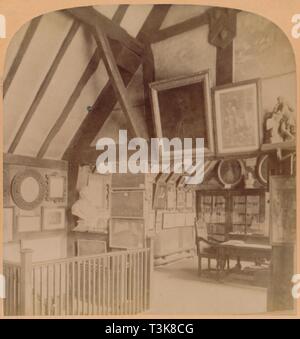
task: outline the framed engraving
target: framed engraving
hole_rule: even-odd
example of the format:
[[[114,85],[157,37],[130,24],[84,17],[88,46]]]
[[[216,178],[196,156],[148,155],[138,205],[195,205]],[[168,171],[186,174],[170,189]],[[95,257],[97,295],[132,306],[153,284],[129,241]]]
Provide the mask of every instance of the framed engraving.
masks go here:
[[[258,79],[237,83],[233,85],[227,85],[214,88],[213,94],[214,106],[214,115],[215,135],[216,151],[219,155],[238,154],[257,151],[260,147],[260,135],[261,135],[259,118],[260,108],[260,81]]]
[[[62,207],[58,208],[43,207],[42,212],[43,221],[42,226],[43,224],[43,230],[48,230],[46,231],[52,230],[56,230],[65,229],[65,208]]]

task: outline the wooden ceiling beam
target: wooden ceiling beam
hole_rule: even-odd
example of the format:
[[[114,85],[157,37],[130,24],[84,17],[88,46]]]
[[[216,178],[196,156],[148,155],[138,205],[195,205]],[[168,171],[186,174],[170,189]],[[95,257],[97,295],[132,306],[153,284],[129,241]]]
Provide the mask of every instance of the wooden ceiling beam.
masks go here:
[[[206,12],[177,24],[171,26],[160,30],[153,34],[150,41],[152,43],[156,43],[167,39],[172,37],[189,31],[209,23],[209,18],[207,10]]]
[[[80,24],[78,21],[74,21],[65,38],[61,45],[57,54],[45,77],[34,98],[32,103],[23,120],[21,125],[16,134],[9,148],[8,153],[13,153],[17,147],[30,121],[32,117],[36,111],[44,95],[47,90],[50,83],[55,74],[58,67],[74,37],[79,28]]]
[[[90,147],[90,145],[101,128],[113,109],[117,102],[117,100],[114,89],[109,80],[106,85],[99,95],[91,110],[85,118],[81,125],[79,129],[76,133],[67,149],[63,155],[63,159],[70,161],[80,160],[81,156],[86,150],[90,150],[94,154],[95,152],[95,158],[97,153],[95,149]],[[133,76],[129,73],[124,70],[120,70],[123,79],[126,86],[128,85],[130,81]]]
[[[163,5],[154,5],[150,12],[141,29],[137,37],[138,40],[146,44],[150,45],[152,39],[156,34],[159,30],[171,6],[172,5],[165,4],[161,4]]]
[[[112,21],[117,22],[115,23],[120,23],[124,17],[129,6],[130,5],[119,5],[118,8],[113,16]]]
[[[122,110],[128,120],[129,134],[139,137],[148,137],[142,132],[148,129],[144,126],[140,125],[146,123],[141,119],[137,120],[135,115],[133,113],[133,108],[130,102],[129,94],[124,83],[116,62],[115,58],[107,37],[105,33],[98,27],[96,27],[96,39],[98,47],[102,52],[103,60],[110,78],[110,80]]]
[[[109,81],[103,90],[102,90],[93,106],[92,110],[86,117],[70,143],[63,156],[63,159],[73,162],[80,162],[85,155],[84,161],[88,163],[90,162],[94,162],[97,157],[97,152],[95,148],[91,148],[90,145],[117,103],[116,95],[112,86]],[[149,55],[147,52],[149,47],[149,37],[159,29],[171,5],[154,5],[144,23],[136,39],[148,45],[148,46],[141,62],[144,62]],[[131,80],[133,75],[128,72],[124,69],[120,69],[120,73],[126,87],[127,87]],[[126,64],[126,58],[124,55],[124,64]],[[152,62],[152,58],[150,54],[150,63]],[[134,66],[138,68],[138,64]]]
[[[3,84],[3,97],[5,97],[12,82],[15,76],[24,56],[33,38],[41,20],[42,16],[40,16],[35,18],[31,21],[23,39],[16,55],[8,72]]]
[[[144,48],[143,44],[136,39],[132,37],[121,27],[117,24],[100,13],[91,7],[82,7],[78,8],[70,9],[67,10],[70,14],[83,23],[87,25],[92,29],[100,29],[111,39],[119,41],[123,45],[137,54],[141,56],[143,53]]]
[[[102,58],[102,53],[97,47],[84,72],[74,89],[71,95],[62,112],[50,131],[42,144],[36,158],[43,158],[45,155],[51,143],[67,119],[76,103],[83,89],[86,85],[89,80],[97,69]],[[123,48],[119,42],[113,46],[114,54],[117,55],[117,61],[118,65],[126,70],[126,69],[134,74],[140,63],[140,59],[136,55],[136,54],[124,47]],[[114,22],[119,23],[125,15],[128,5],[120,5],[117,10],[112,19]],[[130,68],[125,66],[130,65]],[[128,59],[131,62],[127,62]]]

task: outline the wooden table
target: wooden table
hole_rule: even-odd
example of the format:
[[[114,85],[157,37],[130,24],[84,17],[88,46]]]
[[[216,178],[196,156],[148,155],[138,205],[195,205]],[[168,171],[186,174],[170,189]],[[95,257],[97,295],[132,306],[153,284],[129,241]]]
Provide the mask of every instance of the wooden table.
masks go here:
[[[269,243],[269,237],[267,236],[257,234],[243,233],[229,232],[228,234],[229,240],[241,240],[247,242],[245,243],[250,243],[268,245]]]
[[[225,264],[226,258],[233,259],[237,259],[237,265],[240,269],[241,267],[240,261],[244,260],[245,261],[253,261],[257,263],[261,260],[265,259],[267,260],[271,260],[271,252],[272,248],[270,245],[266,245],[249,243],[241,242],[233,240],[229,240],[229,241],[222,243],[218,246],[218,252],[219,259],[221,264],[219,265],[221,273],[224,273],[225,268]]]

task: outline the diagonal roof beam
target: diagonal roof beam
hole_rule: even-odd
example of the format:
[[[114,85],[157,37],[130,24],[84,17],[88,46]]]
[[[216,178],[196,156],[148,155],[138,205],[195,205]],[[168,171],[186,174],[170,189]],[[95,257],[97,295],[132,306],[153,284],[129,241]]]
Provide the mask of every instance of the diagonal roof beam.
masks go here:
[[[61,61],[79,28],[80,24],[76,21],[74,21],[61,46],[56,56],[45,77],[39,89],[36,94],[32,103],[29,109],[26,114],[24,119],[14,139],[9,148],[8,153],[12,153],[14,152],[22,137],[32,117],[36,111],[57,69]]]
[[[23,39],[19,49],[8,72],[3,84],[3,97],[5,97],[12,82],[22,61],[23,57],[27,50],[38,27],[41,20],[42,16],[40,16],[35,18],[31,21]]]
[[[71,161],[76,160],[76,158],[82,157],[86,151],[89,152],[87,159],[92,159],[97,153],[95,150],[90,148],[90,145],[108,117],[113,109],[117,101],[112,85],[108,82],[104,89],[102,90],[93,106],[92,110],[86,117],[70,143],[63,156],[63,159]],[[136,39],[148,44],[148,38],[159,29],[171,5],[154,5],[143,25]],[[126,87],[127,87],[133,75],[120,68],[120,72]]]
[[[152,43],[152,38],[159,30],[171,6],[172,5],[163,4],[161,5],[154,5],[142,27],[137,37],[138,40],[148,45]]]
[[[71,95],[62,112],[50,131],[46,138],[42,144],[40,149],[37,155],[37,158],[43,158],[47,151],[51,143],[59,131],[71,112],[77,101],[84,87],[85,87],[89,80],[97,69],[102,57],[102,54],[97,47],[96,49],[79,81],[75,87]],[[118,65],[126,69],[124,63],[124,58],[126,58],[126,53],[131,56],[131,68],[136,66],[137,59],[133,60],[134,59],[133,55],[130,55],[130,51],[126,49],[126,51],[115,48],[117,52],[115,53],[119,53],[117,60]],[[125,15],[128,5],[120,5],[117,10],[112,19],[114,22],[119,23]]]
[[[97,99],[92,108],[91,112],[86,116],[79,129],[76,133],[67,149],[63,155],[63,159],[67,160],[82,159],[82,153],[86,151],[91,149],[93,153],[96,153],[95,149],[90,147],[90,145],[108,117],[115,106],[117,102],[116,96],[113,88],[109,80],[106,85],[99,95]],[[133,75],[129,73],[124,70],[120,70],[124,82],[127,87]]]
[[[131,135],[139,137],[145,137],[143,130],[148,130],[139,124],[146,123],[140,119],[139,123],[133,113],[133,109],[129,99],[129,95],[120,73],[114,56],[106,34],[102,32],[101,28],[96,27],[96,39],[98,48],[102,50],[103,60],[110,78],[110,81],[113,87],[118,100],[123,111],[128,121],[129,130]]]
[[[113,16],[112,21],[117,22],[115,23],[120,23],[124,17],[127,10],[129,6],[130,5],[119,5],[117,10]]]
[[[88,25],[93,29],[101,29],[110,39],[119,41],[123,45],[134,52],[138,55],[142,55],[144,48],[143,44],[136,39],[132,37],[121,27],[91,7],[79,7],[81,8],[69,9],[66,11],[75,17],[75,18]]]

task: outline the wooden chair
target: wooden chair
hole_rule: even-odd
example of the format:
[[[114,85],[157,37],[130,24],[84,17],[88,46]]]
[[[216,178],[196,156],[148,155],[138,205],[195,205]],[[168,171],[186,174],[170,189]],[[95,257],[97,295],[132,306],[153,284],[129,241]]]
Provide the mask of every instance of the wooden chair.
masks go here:
[[[197,250],[198,260],[198,274],[201,275],[202,273],[202,258],[206,258],[208,261],[208,271],[211,272],[211,259],[216,259],[216,270],[218,271],[224,263],[221,263],[219,256],[219,244],[223,242],[214,238],[208,234],[206,222],[199,220],[195,223],[195,237]],[[226,259],[227,265],[229,264],[227,257]]]

